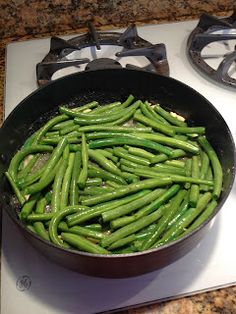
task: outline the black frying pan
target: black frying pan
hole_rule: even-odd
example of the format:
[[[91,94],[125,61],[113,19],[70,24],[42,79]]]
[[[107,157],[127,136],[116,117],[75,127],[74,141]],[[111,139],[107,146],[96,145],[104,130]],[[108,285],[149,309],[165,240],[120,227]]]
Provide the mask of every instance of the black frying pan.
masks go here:
[[[201,95],[191,88],[176,80],[151,73],[142,71],[122,69],[106,69],[79,73],[68,76],[53,82],[33,93],[21,102],[5,121],[0,131],[0,183],[2,194],[0,202],[1,208],[4,208],[31,244],[50,259],[65,267],[88,275],[104,277],[128,277],[143,274],[163,267],[178,259],[194,248],[207,231],[207,225],[220,209],[225,201],[231,189],[234,180],[235,148],[233,139],[228,127],[219,112]],[[49,117],[56,113],[59,105],[67,103],[73,104],[90,102],[95,99],[101,103],[117,100],[123,100],[131,93],[137,98],[158,102],[169,110],[176,112],[183,116],[193,125],[206,125],[206,133],[209,140],[215,149],[220,159],[223,169],[224,176],[223,181],[223,190],[217,207],[213,215],[196,230],[177,241],[157,249],[144,252],[122,255],[105,256],[73,251],[60,248],[43,240],[31,232],[18,220],[14,206],[10,205],[12,192],[4,176],[5,171],[13,155],[31,133],[41,126]]]

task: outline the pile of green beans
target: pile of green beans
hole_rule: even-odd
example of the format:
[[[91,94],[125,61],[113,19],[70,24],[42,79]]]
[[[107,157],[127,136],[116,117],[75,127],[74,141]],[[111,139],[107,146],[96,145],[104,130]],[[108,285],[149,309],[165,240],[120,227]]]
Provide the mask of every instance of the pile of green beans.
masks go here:
[[[126,100],[102,105],[96,101],[73,108],[61,106],[57,115],[52,118],[30,137],[12,159],[6,174],[20,208],[19,219],[33,232],[43,239],[61,247],[98,254],[122,254],[142,251],[159,247],[176,240],[195,229],[213,213],[221,193],[222,185],[222,168],[216,153],[206,137],[204,126],[189,126],[184,118],[168,111],[158,104],[152,104],[147,101],[136,100],[132,94]]]

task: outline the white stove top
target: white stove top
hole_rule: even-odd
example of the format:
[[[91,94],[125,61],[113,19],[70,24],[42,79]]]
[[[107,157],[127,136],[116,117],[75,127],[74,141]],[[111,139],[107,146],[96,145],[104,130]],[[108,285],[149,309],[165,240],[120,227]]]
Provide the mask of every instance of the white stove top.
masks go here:
[[[64,269],[49,261],[32,248],[5,214],[3,215],[1,300],[1,314],[19,313],[50,314],[94,313],[135,306],[147,302],[155,302],[165,299],[169,299],[231,285],[236,283],[236,250],[232,249],[232,239],[236,239],[236,212],[234,207],[236,202],[236,184],[233,188],[224,206],[211,225],[208,233],[195,249],[173,264],[160,270],[138,277],[127,279],[104,279],[89,277]],[[209,81],[196,72],[189,63],[185,54],[187,37],[197,24],[196,20],[178,23],[138,27],[138,32],[140,36],[153,43],[166,43],[167,56],[170,67],[170,76],[180,80],[194,88],[207,98],[219,111],[226,121],[236,141],[236,91],[221,87]],[[50,39],[41,39],[9,44],[7,48],[7,57],[5,103],[5,118],[21,100],[37,88],[36,82],[35,69],[36,64],[42,60],[49,50]]]

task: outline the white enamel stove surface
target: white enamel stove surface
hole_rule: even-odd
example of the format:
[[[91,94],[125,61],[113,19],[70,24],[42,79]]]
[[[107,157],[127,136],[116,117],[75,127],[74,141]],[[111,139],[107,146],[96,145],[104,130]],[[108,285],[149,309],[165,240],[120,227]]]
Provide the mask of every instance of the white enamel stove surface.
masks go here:
[[[215,219],[207,235],[194,250],[178,261],[161,270],[138,277],[129,279],[102,279],[89,277],[66,270],[49,261],[38,253],[24,239],[10,220],[4,215],[3,220],[1,300],[1,314],[23,313],[46,314],[93,313],[135,306],[147,302],[152,302],[174,298],[220,287],[232,285],[236,282],[236,251],[234,247],[236,236],[235,222],[236,218],[236,186],[234,185],[231,193],[220,213]],[[139,35],[153,43],[165,43],[166,45],[171,76],[184,82],[203,94],[221,112],[236,139],[236,92],[216,85],[204,78],[194,70],[187,60],[185,53],[186,41],[189,34],[196,25],[197,21],[191,21],[171,24],[151,25],[137,28]],[[5,107],[5,115],[6,117],[19,101],[36,89],[35,68],[36,63],[41,61],[49,49],[49,39],[43,39],[10,44],[7,48],[7,61]]]

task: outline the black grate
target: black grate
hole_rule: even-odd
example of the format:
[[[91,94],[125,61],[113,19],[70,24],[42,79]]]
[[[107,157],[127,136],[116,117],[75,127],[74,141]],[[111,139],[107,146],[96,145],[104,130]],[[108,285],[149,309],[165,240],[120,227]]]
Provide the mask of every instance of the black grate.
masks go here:
[[[123,47],[121,52],[117,53],[115,57],[119,59],[129,56],[144,56],[148,61],[148,65],[141,67],[131,64],[126,64],[126,68],[135,68],[141,70],[156,72],[161,75],[169,76],[169,67],[166,54],[166,49],[164,43],[156,44],[152,44],[139,36],[135,25],[129,26],[123,33],[117,32],[100,32],[96,31],[92,23],[88,23],[88,32],[68,40],[57,37],[52,37],[51,40],[50,50],[43,60],[36,65],[36,71],[38,86],[43,85],[51,81],[54,73],[61,69],[73,66],[77,67],[82,64],[86,64],[85,70],[93,68],[121,67],[118,61],[106,58],[102,58],[105,60],[91,60],[87,58],[79,58],[69,59],[68,57],[72,52],[80,50],[87,47],[94,47],[98,50],[102,49],[102,45],[114,45]]]
[[[234,88],[236,88],[236,75],[234,79],[236,72],[236,46],[233,44],[236,39],[236,11],[231,16],[224,18],[219,18],[205,14],[202,15],[196,28],[191,33],[188,39],[187,46],[187,53],[190,60],[194,67],[207,77],[220,84]],[[226,48],[225,49],[224,53],[218,53],[212,54],[210,49],[208,49],[209,54],[203,54],[205,48],[208,47],[217,42]],[[211,59],[219,60],[215,68],[211,66],[208,61]],[[231,44],[231,49],[229,49]]]

